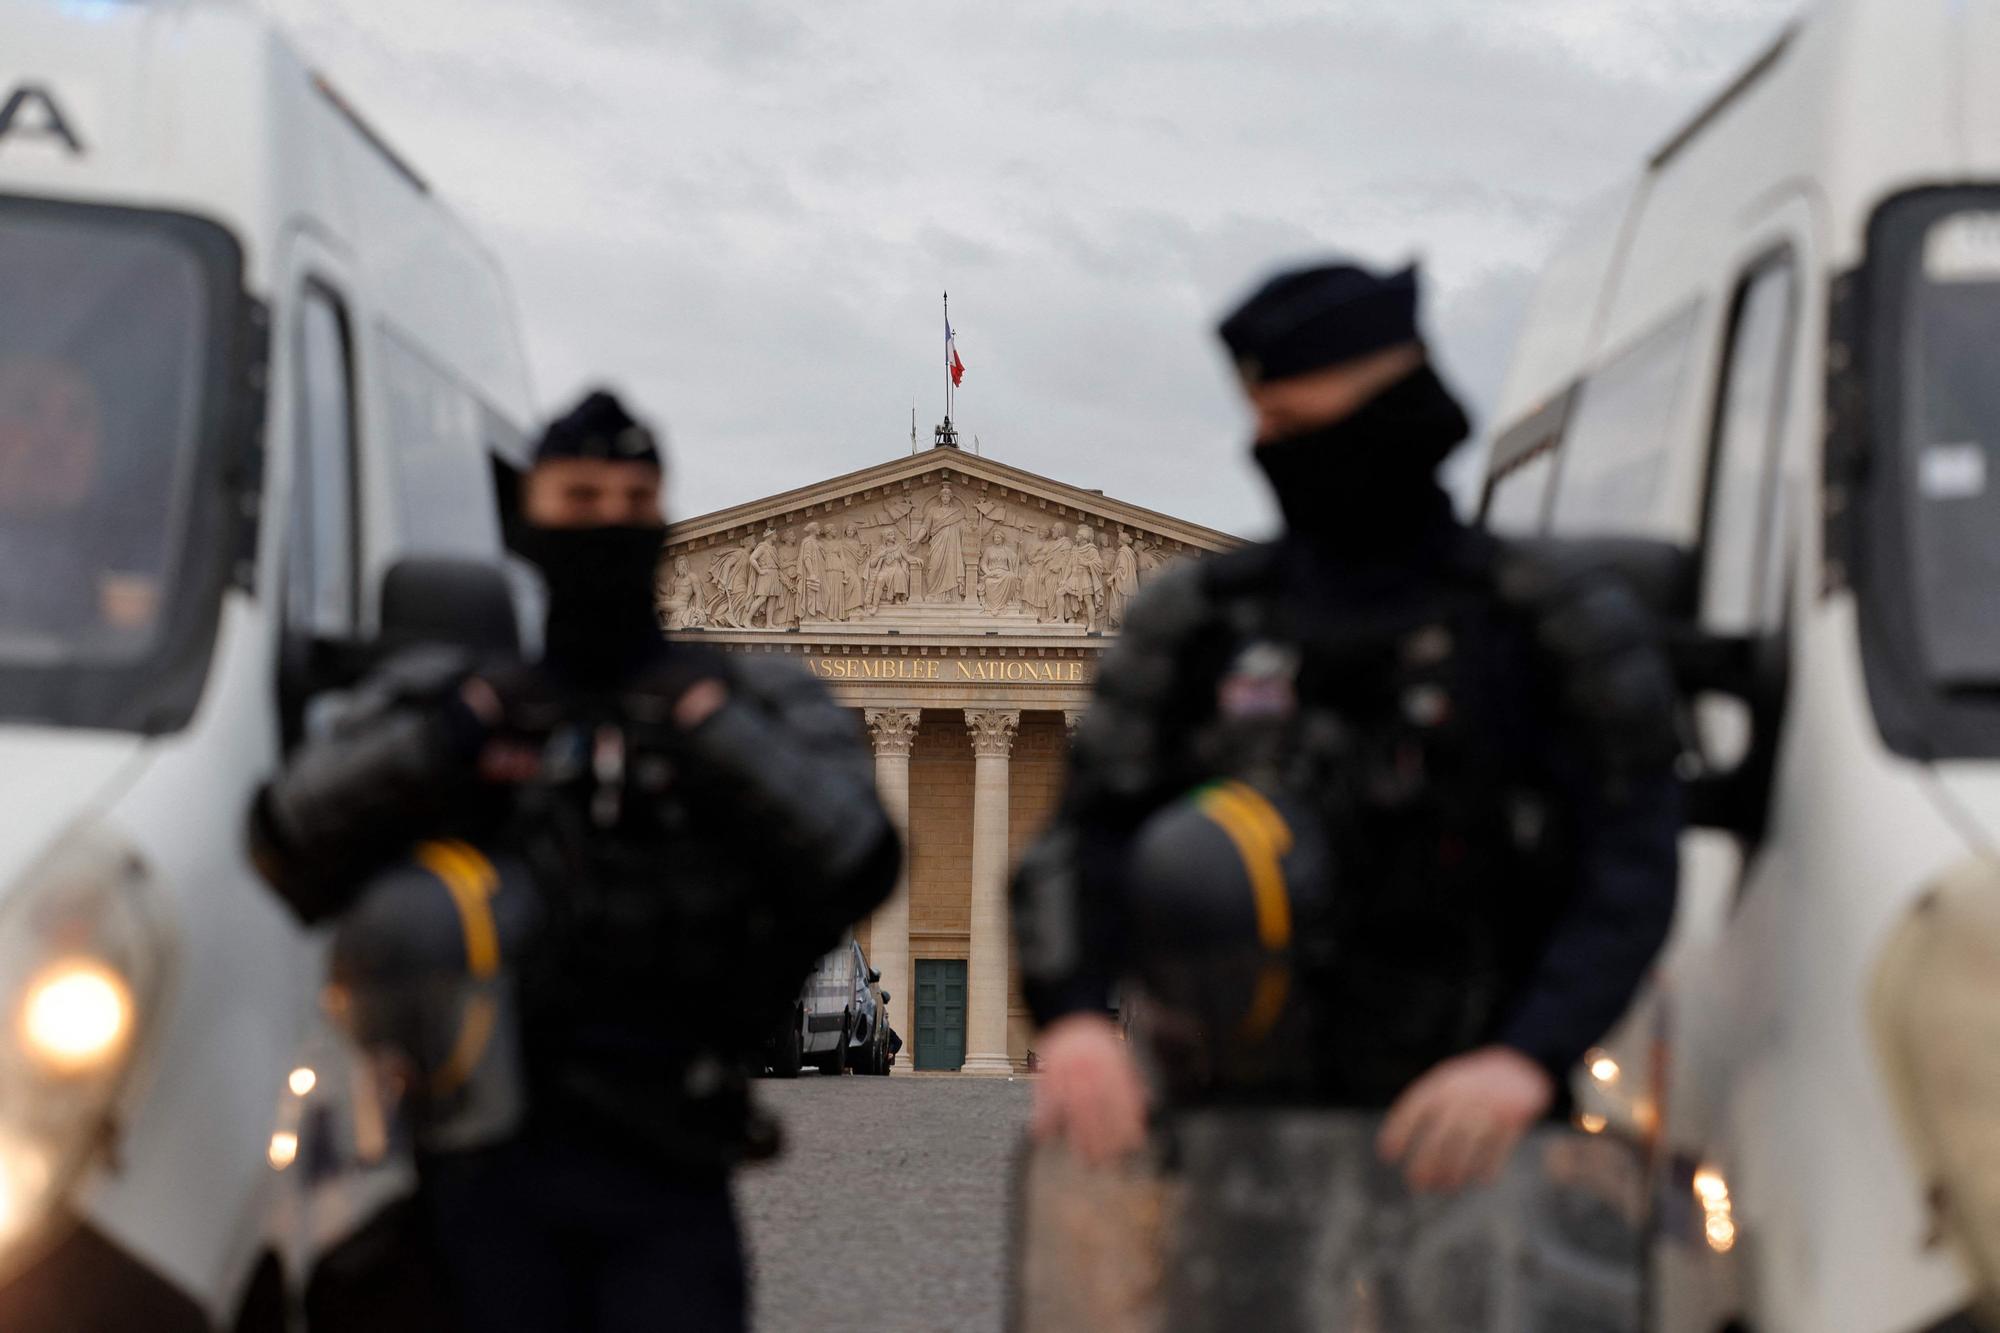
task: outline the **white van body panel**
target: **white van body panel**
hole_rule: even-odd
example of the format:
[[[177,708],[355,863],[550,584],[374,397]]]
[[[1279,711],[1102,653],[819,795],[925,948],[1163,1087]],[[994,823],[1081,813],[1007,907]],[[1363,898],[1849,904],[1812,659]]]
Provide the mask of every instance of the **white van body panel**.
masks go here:
[[[1593,209],[1553,261],[1523,333],[1496,422],[1502,442],[1568,393],[1587,406],[1593,376],[1680,311],[1700,306],[1693,359],[1674,392],[1662,471],[1643,511],[1606,519],[1556,508],[1558,531],[1634,530],[1691,544],[1702,538],[1710,453],[1738,289],[1760,257],[1784,250],[1795,262],[1795,340],[1784,376],[1790,409],[1775,443],[1780,501],[1768,516],[1790,612],[1790,677],[1767,832],[1746,863],[1736,838],[1694,830],[1684,840],[1682,899],[1659,979],[1612,1044],[1625,1071],[1646,1069],[1649,1037],[1665,1040],[1666,1086],[1631,1078],[1610,1097],[1638,1127],[1655,1122],[1669,1162],[1718,1168],[1729,1184],[1738,1239],[1721,1254],[1703,1242],[1701,1223],[1657,1237],[1657,1326],[1668,1333],[1711,1333],[1732,1317],[1763,1333],[1906,1333],[1965,1308],[1973,1278],[1950,1246],[1935,1243],[1935,1211],[1893,1105],[1869,1019],[1870,992],[1886,941],[1930,882],[1948,867],[2000,845],[2000,764],[1924,764],[1890,752],[1875,721],[1863,668],[1855,595],[1828,585],[1824,523],[1829,321],[1834,283],[1864,260],[1871,218],[1883,201],[1912,188],[2000,179],[2000,7],[1943,0],[1827,0],[1808,9],[1774,58],[1652,161],[1619,209]],[[1556,493],[1569,464],[1557,445]]]
[[[299,1062],[317,1064],[324,1115],[306,1124],[347,1135],[355,1116],[345,1100],[368,1089],[317,1006],[325,941],[299,927],[246,861],[245,821],[251,794],[279,761],[278,646],[295,464],[295,348],[303,284],[323,281],[342,303],[351,360],[360,560],[357,594],[361,629],[372,625],[379,577],[402,554],[441,549],[499,559],[497,516],[459,525],[442,548],[430,522],[435,496],[414,504],[408,488],[420,450],[433,486],[448,483],[463,515],[495,506],[488,450],[517,448],[533,403],[510,294],[496,261],[420,181],[297,60],[270,22],[246,5],[217,0],[119,5],[0,0],[0,97],[23,81],[48,90],[84,145],[78,154],[28,136],[0,139],[0,195],[190,214],[225,226],[243,250],[245,288],[271,315],[263,484],[254,580],[227,593],[199,708],[184,730],[155,738],[31,727],[0,727],[0,780],[11,816],[0,830],[0,909],[20,873],[80,826],[135,851],[168,921],[174,945],[167,989],[119,1108],[117,1154],[94,1167],[72,1201],[90,1223],[226,1323],[260,1251],[279,1253],[299,1282],[313,1254],[360,1222],[402,1178],[394,1166],[308,1182],[303,1169],[279,1173],[266,1158],[274,1128],[302,1128],[285,1076]],[[420,372],[434,397],[396,399]],[[352,1142],[326,1159],[353,1166]]]
[[[100,808],[123,782],[128,781],[143,746],[137,738],[109,732],[57,732],[41,728],[0,726],[0,808],[10,813],[0,824],[0,886],[14,882],[63,828],[52,826],[37,814],[47,812],[46,819],[74,821]]]

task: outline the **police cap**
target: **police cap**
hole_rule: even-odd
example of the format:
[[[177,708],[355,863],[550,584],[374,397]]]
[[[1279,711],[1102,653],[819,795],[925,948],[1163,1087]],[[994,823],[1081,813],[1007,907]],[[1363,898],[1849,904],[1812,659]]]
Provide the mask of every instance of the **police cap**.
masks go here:
[[[1419,340],[1417,316],[1420,274],[1414,265],[1384,276],[1352,264],[1335,262],[1283,272],[1271,278],[1221,322],[1218,331],[1248,385],[1305,374]]]
[[[535,463],[560,459],[588,459],[649,464],[655,467],[663,466],[660,447],[652,431],[632,417],[613,393],[599,389],[587,395],[574,409],[549,424],[535,451]]]

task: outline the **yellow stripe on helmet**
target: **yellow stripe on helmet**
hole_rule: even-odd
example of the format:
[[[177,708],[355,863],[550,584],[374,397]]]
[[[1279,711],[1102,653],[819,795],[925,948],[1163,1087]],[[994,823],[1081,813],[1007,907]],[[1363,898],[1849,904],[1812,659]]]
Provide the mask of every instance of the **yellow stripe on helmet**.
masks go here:
[[[1278,810],[1262,794],[1245,783],[1231,781],[1206,789],[1199,797],[1200,808],[1225,832],[1239,853],[1251,885],[1260,944],[1274,954],[1289,948],[1294,923],[1280,859],[1295,845],[1292,831]],[[1282,1015],[1290,985],[1290,970],[1282,959],[1274,958],[1260,971],[1252,1004],[1241,1025],[1241,1034],[1252,1041],[1267,1036]]]
[[[415,859],[443,883],[459,916],[466,949],[468,970],[473,978],[485,981],[498,973],[500,957],[497,925],[491,909],[491,896],[498,884],[497,873],[489,860],[465,843],[436,841],[423,843],[416,850]]]

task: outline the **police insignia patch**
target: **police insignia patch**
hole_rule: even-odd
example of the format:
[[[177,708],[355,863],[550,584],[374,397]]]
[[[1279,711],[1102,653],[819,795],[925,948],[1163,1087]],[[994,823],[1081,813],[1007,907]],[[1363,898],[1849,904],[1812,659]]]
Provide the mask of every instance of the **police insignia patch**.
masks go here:
[[[1300,663],[1296,650],[1269,642],[1256,642],[1239,654],[1217,687],[1217,713],[1226,718],[1236,719],[1289,717],[1296,713],[1298,705],[1295,683]]]

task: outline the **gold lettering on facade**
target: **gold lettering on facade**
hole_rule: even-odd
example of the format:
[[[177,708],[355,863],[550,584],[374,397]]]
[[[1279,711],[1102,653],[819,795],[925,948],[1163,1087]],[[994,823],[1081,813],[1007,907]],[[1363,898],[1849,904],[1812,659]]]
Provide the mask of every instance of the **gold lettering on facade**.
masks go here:
[[[948,672],[956,680],[1003,683],[1086,683],[1082,661],[1054,662],[1012,659],[863,658],[815,657],[804,658],[809,673],[825,680],[938,681],[946,678]]]

